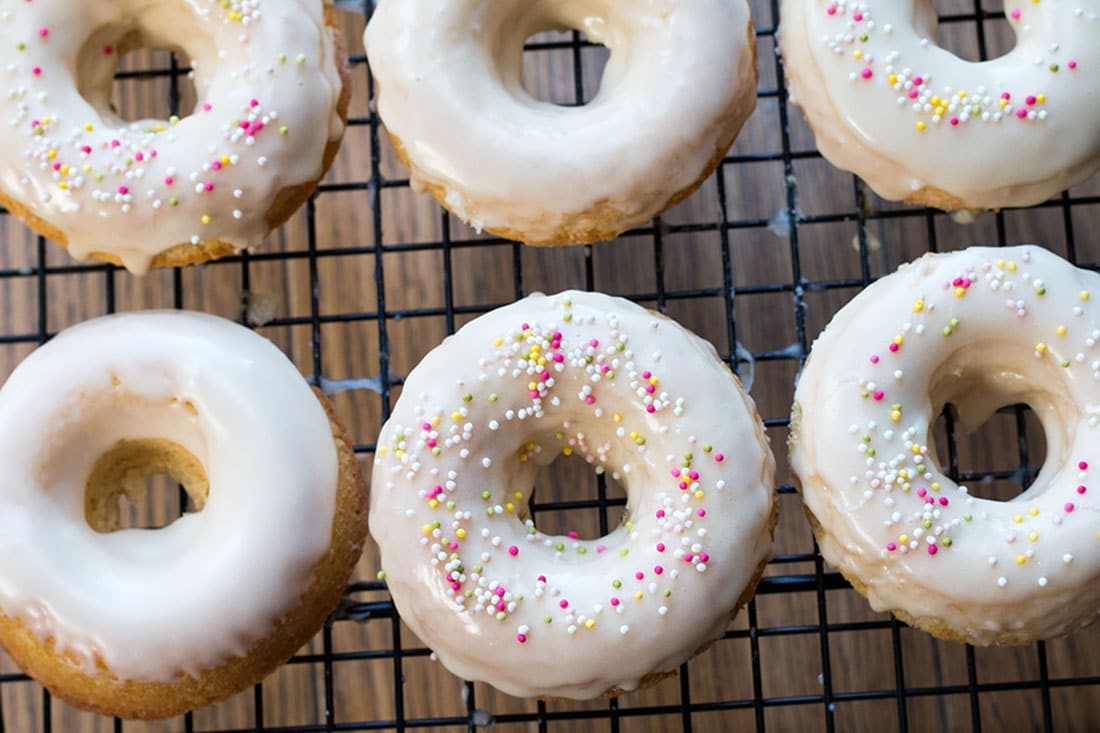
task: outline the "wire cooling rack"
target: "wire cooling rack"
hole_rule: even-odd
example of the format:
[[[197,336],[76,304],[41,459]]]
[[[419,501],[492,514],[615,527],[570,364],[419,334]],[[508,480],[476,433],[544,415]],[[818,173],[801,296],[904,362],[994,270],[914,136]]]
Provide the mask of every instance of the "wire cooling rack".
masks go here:
[[[783,459],[786,417],[795,375],[816,333],[861,287],[922,252],[983,243],[1009,244],[1035,238],[1082,266],[1097,267],[1100,188],[1092,183],[1028,211],[991,214],[964,228],[943,213],[881,202],[853,178],[822,162],[796,109],[790,108],[775,45],[777,0],[760,0],[753,5],[761,70],[758,110],[730,154],[700,192],[661,220],[614,243],[556,252],[537,251],[472,232],[426,199],[411,194],[405,172],[394,164],[380,122],[363,100],[354,111],[338,166],[295,220],[262,249],[200,268],[149,276],[154,295],[134,296],[130,276],[112,267],[74,262],[6,216],[2,223],[9,255],[0,269],[0,303],[27,316],[5,320],[0,346],[13,348],[8,365],[79,317],[151,305],[216,310],[257,326],[288,350],[305,373],[332,393],[352,425],[357,451],[369,468],[374,437],[417,357],[471,317],[539,289],[578,287],[614,291],[676,316],[709,338],[752,388],[780,461],[781,520],[776,555],[753,600],[720,642],[655,689],[594,703],[519,701],[450,677],[402,624],[373,570],[371,550],[344,603],[313,642],[267,683],[216,708],[158,724],[122,722],[76,713],[0,659],[0,731],[226,731],[495,730],[515,731],[922,730],[1086,730],[1100,728],[1100,635],[1089,630],[1068,639],[1011,650],[979,650],[938,641],[872,611],[817,554]],[[937,427],[937,442],[953,477],[984,487],[984,495],[1008,498],[1036,474],[1043,452],[1041,431],[1024,405],[1004,409],[978,437],[957,435],[949,412]],[[576,32],[539,35],[528,44],[526,60],[540,94],[562,104],[580,104],[593,96],[605,54]],[[544,483],[530,509],[546,528],[564,516],[601,534],[616,524],[626,500],[601,478],[574,497]],[[970,0],[941,10],[941,40],[969,58],[990,58],[1008,49],[1002,11]],[[186,64],[163,53],[145,67],[122,71],[118,83],[155,85],[175,114],[187,103]],[[257,317],[254,300],[272,268],[284,268],[283,293],[291,304]],[[373,98],[374,85],[357,37],[363,20],[349,20],[352,70],[360,97]],[[246,300],[244,304],[208,296],[218,282]],[[333,364],[359,349],[348,374]],[[564,78],[538,74],[564,68]],[[363,276],[349,287],[346,271]]]

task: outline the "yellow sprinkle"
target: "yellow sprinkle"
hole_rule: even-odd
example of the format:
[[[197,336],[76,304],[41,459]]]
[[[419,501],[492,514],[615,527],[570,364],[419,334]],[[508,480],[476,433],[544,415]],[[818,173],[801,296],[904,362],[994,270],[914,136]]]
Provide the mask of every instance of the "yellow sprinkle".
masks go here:
[[[942,101],[939,96],[934,95],[930,100],[931,105],[935,107],[939,107]]]
[[[902,544],[908,544],[910,539],[908,535],[906,534],[902,534],[899,538],[899,542]]]
[[[899,335],[894,337],[893,342],[894,343],[898,345],[902,345],[904,340],[902,336]]]
[[[933,482],[931,486],[932,491],[935,492],[939,492],[941,489],[941,485],[937,482]]]
[[[888,83],[892,86],[898,84],[898,78],[896,74],[892,74],[888,76]]]
[[[586,628],[591,629],[595,627],[596,623],[597,622],[593,619],[587,619],[584,624]]]
[[[567,447],[562,450],[563,455],[568,456],[572,455],[573,451],[572,447]]]
[[[513,513],[515,508],[513,503],[509,502],[505,506],[506,511],[509,513]]]
[[[701,489],[694,492],[694,497],[699,500],[702,500],[705,496],[705,492]]]
[[[431,509],[437,509],[439,505],[439,504],[438,500],[434,499],[429,500],[429,505]]]
[[[920,445],[916,444],[914,444],[911,449],[912,453],[915,454],[920,454],[922,449]]]
[[[451,417],[452,421],[457,422],[461,420],[462,416],[460,412],[456,411],[451,414]]]
[[[83,172],[88,173],[92,172],[92,166],[88,164],[85,164],[82,168]]]
[[[95,128],[93,124],[90,123],[85,125],[85,130],[88,132],[93,132]]]
[[[957,94],[958,98],[963,99],[965,99],[967,95],[967,91],[959,91]]]
[[[961,298],[965,297],[966,292],[966,288],[960,286],[955,288],[955,296]]]
[[[523,493],[519,491],[515,491],[513,495],[515,500],[518,501],[522,501],[523,499]]]
[[[918,313],[923,311],[925,306],[923,299],[919,299],[915,301],[913,307],[913,311]]]
[[[422,528],[422,535],[428,536],[432,534],[433,529],[430,524],[425,524]]]
[[[1047,349],[1047,345],[1041,341],[1040,343],[1036,344],[1035,348],[1035,352],[1039,354],[1044,354]]]
[[[1011,272],[1016,272],[1017,270],[1017,264],[1013,261],[1009,261],[1007,267],[1008,265],[1008,270]]]
[[[636,440],[639,436],[639,434],[635,431],[631,431],[633,432],[630,432],[629,436],[632,440]]]
[[[1040,512],[1039,508],[1033,507],[1029,509],[1029,515],[1033,517],[1039,516]]]
[[[997,260],[996,265],[997,268],[1002,270],[1005,269],[1005,262],[1002,258],[1001,260]]]
[[[59,171],[62,175],[66,175],[70,172],[70,167],[67,165],[62,165],[59,170]]]
[[[1024,555],[1018,555],[1016,559],[1016,563],[1021,566],[1027,563],[1027,557]]]
[[[1015,515],[1012,519],[1014,523],[1018,524],[1023,522],[1023,517],[1020,515]]]
[[[467,535],[465,528],[460,528],[456,530],[456,535],[458,539],[465,539]]]
[[[863,55],[862,51],[860,49],[856,49],[853,53],[853,57],[858,60],[862,59]]]
[[[1067,328],[1063,325],[1059,325],[1056,330],[1057,336],[1065,336],[1067,332]]]
[[[441,420],[440,416],[435,416],[431,419],[430,424],[434,427],[438,427],[441,421]]]
[[[228,156],[222,156],[221,161],[220,161],[223,166],[227,166],[231,164],[231,158]]]
[[[206,225],[210,224],[211,220],[210,216],[208,215],[202,215],[201,220],[202,224]]]
[[[68,188],[68,184],[64,181],[60,181],[58,185],[60,189],[65,190],[69,189]]]
[[[534,382],[529,382],[528,386],[527,387],[529,391],[532,391],[537,389],[537,384]]]
[[[892,411],[890,415],[892,422],[899,422],[902,416],[900,411]]]
[[[614,422],[617,424],[621,423],[623,418],[621,414],[615,413],[613,417]]]
[[[641,591],[637,591],[634,595],[635,599],[638,600],[642,600],[644,596],[642,592]]]
[[[1039,535],[1037,531],[1031,531],[1028,535],[1028,540],[1034,543],[1038,541]]]
[[[47,156],[51,160],[56,158],[57,156],[57,151],[52,149],[48,151]]]
[[[1088,301],[1090,297],[1090,294],[1088,290],[1082,290],[1079,294],[1080,299],[1083,301]]]
[[[1046,101],[1046,95],[1044,94],[1041,94],[1037,95],[1036,99],[1039,104],[1044,104]]]
[[[500,347],[503,343],[503,339],[500,337],[498,337],[494,339],[493,344],[495,347]]]
[[[936,115],[942,117],[946,112],[946,107],[942,106],[939,106],[934,109]]]
[[[1005,108],[1008,104],[1008,100],[1001,98],[998,103],[1001,108]]]
[[[656,376],[652,376],[649,380],[649,383],[654,386],[658,386],[659,380]]]
[[[925,131],[926,129],[926,124],[922,121],[918,121],[916,124],[916,129],[921,132]]]
[[[528,460],[528,456],[525,454],[520,454],[517,459],[521,462],[525,462]]]
[[[383,455],[387,454],[388,450],[389,449],[385,446],[380,446],[378,450],[379,453]]]

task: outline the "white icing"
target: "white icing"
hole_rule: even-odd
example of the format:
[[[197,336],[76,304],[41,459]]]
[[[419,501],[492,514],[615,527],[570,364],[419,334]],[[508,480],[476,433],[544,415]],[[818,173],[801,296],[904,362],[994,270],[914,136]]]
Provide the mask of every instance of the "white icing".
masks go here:
[[[1100,311],[1100,275],[1075,268],[1043,248],[975,248],[944,255],[927,255],[874,284],[839,312],[815,344],[796,391],[792,467],[801,480],[805,503],[824,528],[820,550],[829,562],[864,583],[875,610],[902,610],[916,618],[941,619],[948,629],[979,644],[1049,638],[1094,620],[1100,601],[1100,457],[1096,416],[1100,409]],[[928,434],[944,401],[956,404],[964,429],[976,429],[997,407],[1022,401],[1033,406],[1046,432],[1047,460],[1031,488],[1007,503],[978,498],[945,476]],[[918,546],[906,548],[902,535]]]
[[[956,206],[977,209],[1033,205],[1087,178],[1100,164],[1100,129],[1092,122],[1100,116],[1099,0],[1012,1],[1004,6],[1017,40],[1015,48],[1003,57],[983,63],[964,61],[935,44],[936,15],[931,0],[784,0],[780,41],[790,86],[817,137],[818,148],[833,164],[860,175],[879,195],[896,200],[911,199],[927,185],[953,198]]]
[[[432,352],[410,373],[390,421],[382,428],[373,476],[370,521],[394,601],[403,619],[455,675],[487,682],[513,695],[593,698],[613,688],[634,689],[648,673],[670,671],[726,629],[732,609],[771,550],[770,521],[774,504],[774,462],[752,402],[706,342],[675,323],[624,300],[593,293],[568,292],[553,296],[535,295],[474,320]],[[628,521],[597,541],[545,535],[527,521],[527,506],[537,470],[567,451],[575,453],[619,480],[628,492]],[[534,363],[521,357],[538,347]]]
[[[95,252],[116,254],[131,271],[144,272],[155,255],[179,244],[218,239],[243,248],[258,245],[270,230],[265,220],[279,190],[318,178],[326,145],[342,135],[343,125],[335,109],[342,85],[334,61],[334,39],[325,26],[323,0],[264,0],[227,4],[212,0],[84,2],[38,0],[13,4],[0,23],[0,68],[6,92],[0,99],[0,124],[8,127],[0,139],[0,190],[63,232],[74,257],[84,258]],[[120,120],[111,109],[111,85],[119,54],[116,45],[134,31],[151,47],[182,49],[192,60],[198,103],[193,114],[181,120]]]
[[[402,141],[411,163],[413,187],[440,186],[447,191],[445,206],[478,228],[519,232],[527,242],[551,243],[563,225],[589,215],[598,207],[616,208],[621,230],[644,224],[663,209],[674,194],[696,183],[733,133],[729,131],[732,116],[748,117],[755,103],[755,49],[751,41],[749,9],[744,0],[662,0],[658,2],[611,0],[500,0],[384,0],[367,27],[365,43],[378,86],[378,110],[389,131]],[[560,107],[532,98],[522,86],[522,51],[526,38],[549,29],[582,29],[590,40],[612,49],[598,94],[584,107]]]
[[[182,674],[195,675],[247,650],[272,631],[279,617],[295,608],[311,580],[311,569],[330,546],[337,480],[336,452],[326,414],[292,363],[271,342],[229,321],[195,313],[153,312],[100,318],[66,330],[33,353],[14,371],[0,393],[0,435],[5,467],[0,483],[0,604],[3,614],[21,620],[43,641],[52,637],[57,652],[70,655],[86,673],[95,673],[97,659],[122,680],[167,682]],[[85,485],[95,460],[123,439],[168,438],[190,451],[204,465],[211,489],[205,509],[155,531],[132,529],[98,535],[85,521]]]

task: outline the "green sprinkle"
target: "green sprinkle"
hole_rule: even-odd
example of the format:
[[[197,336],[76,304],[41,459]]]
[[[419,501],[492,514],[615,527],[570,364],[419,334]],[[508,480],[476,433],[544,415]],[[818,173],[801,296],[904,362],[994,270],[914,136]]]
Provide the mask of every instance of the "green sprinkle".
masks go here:
[[[489,500],[491,495],[489,491],[488,492],[487,490],[482,492],[481,497],[484,500]]]
[[[378,581],[385,581],[386,577],[386,574],[384,570],[379,570],[376,576]]]
[[[671,589],[666,589],[664,592],[664,597],[669,598],[667,597],[671,597],[672,593]]]
[[[1059,65],[1055,63],[1053,63],[1048,66],[1049,70],[1053,73],[1057,73],[1059,70]]]
[[[704,453],[708,453],[708,454],[712,452],[713,448],[710,444],[707,444],[703,446]]]
[[[506,613],[502,612],[498,612],[496,615],[496,619],[499,621],[503,621],[507,618]]]
[[[470,393],[466,393],[463,397],[463,401],[468,403],[472,401],[474,396]]]
[[[300,65],[305,63],[306,61],[306,55],[302,53],[298,54],[295,60]]]
[[[621,588],[622,584],[621,581],[616,579],[612,581],[612,584],[613,588],[617,589]]]
[[[494,403],[498,401],[499,397],[496,393],[492,393],[489,397],[490,402]]]
[[[566,322],[571,322],[572,320],[572,315],[571,313],[568,313],[564,314],[563,319]]]
[[[564,551],[565,548],[564,543],[559,542],[554,544],[554,549],[559,552]]]
[[[583,546],[581,546],[577,548],[578,553],[584,556],[587,552],[587,548]]]
[[[552,617],[548,615],[543,617],[545,618],[543,619],[546,624],[551,624],[552,622]]]
[[[441,524],[438,520],[434,521],[433,521],[431,526],[435,529],[436,529],[440,528]]]
[[[629,549],[625,547],[624,547],[619,550],[619,555],[622,557],[626,557],[629,553]]]
[[[923,523],[923,527],[926,529],[930,529],[932,527],[932,523],[931,520],[925,520]]]
[[[948,537],[944,537],[940,543],[946,547],[951,547],[953,543],[953,542],[952,538]]]
[[[289,128],[286,126],[281,126],[279,131],[281,136],[287,136],[289,133]]]
[[[483,571],[483,566],[481,565],[477,565],[473,568],[473,572],[479,574]]]
[[[179,199],[176,197],[172,197],[169,201],[170,205],[174,207],[179,205]],[[97,180],[101,180],[101,177],[97,177]]]

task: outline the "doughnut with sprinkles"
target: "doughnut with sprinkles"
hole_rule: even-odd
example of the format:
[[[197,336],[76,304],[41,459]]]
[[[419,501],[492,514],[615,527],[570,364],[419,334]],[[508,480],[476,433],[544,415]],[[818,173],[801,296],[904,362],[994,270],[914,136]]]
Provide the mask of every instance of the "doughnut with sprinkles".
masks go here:
[[[473,320],[415,367],[377,443],[370,514],[371,533],[380,546],[385,578],[401,616],[450,671],[466,679],[485,681],[515,696],[586,699],[632,690],[661,678],[724,633],[732,614],[748,600],[771,552],[775,516],[774,461],[753,403],[709,344],[669,319],[621,299],[594,293],[568,292],[552,296],[537,294]],[[629,496],[624,520],[602,539],[586,540],[573,531],[559,537],[541,532],[527,510],[538,469],[570,453],[622,483]]]
[[[796,390],[790,438],[791,462],[822,552],[879,611],[890,610],[902,620],[939,636],[979,645],[1016,644],[1055,637],[1091,623],[1100,615],[1100,358],[1100,275],[1076,268],[1040,246],[976,247],[952,253],[927,255],[870,286],[840,311],[815,343]],[[933,422],[945,404],[954,405],[964,430],[976,429],[1001,405],[1030,404],[1044,427],[1048,457],[1033,484],[1009,502],[977,497],[978,484],[959,484],[944,474],[931,435]]]
[[[1015,49],[1003,56],[980,64],[961,59],[936,44],[937,15],[931,0],[783,0],[779,43],[793,103],[798,104],[815,134],[818,148],[830,162],[863,178],[873,190],[885,198],[949,209],[979,210],[1034,205],[1084,180],[1100,167],[1100,79],[1100,0],[1008,0],[1005,13],[1016,37]]]
[[[0,202],[40,234],[63,244],[76,259],[90,258],[123,265],[134,272],[205,261],[257,245],[303,203],[336,155],[343,134],[349,96],[343,43],[331,26],[336,14],[327,0],[190,0],[87,2],[28,0],[0,7],[0,54],[5,82],[0,107],[7,134],[0,136]],[[174,49],[189,57],[198,103],[190,116],[127,121],[119,117],[112,104],[112,81],[121,56],[140,47]]]

